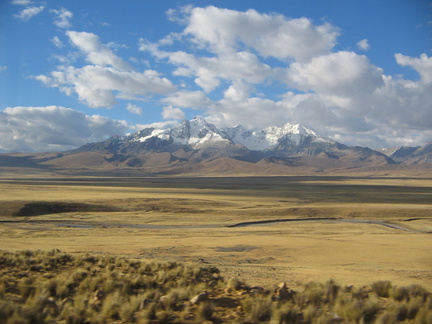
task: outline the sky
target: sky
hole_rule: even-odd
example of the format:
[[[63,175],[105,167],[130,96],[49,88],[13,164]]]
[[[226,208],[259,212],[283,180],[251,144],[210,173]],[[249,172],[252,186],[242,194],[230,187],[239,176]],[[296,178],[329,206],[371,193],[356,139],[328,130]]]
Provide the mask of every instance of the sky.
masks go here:
[[[376,149],[403,145],[416,146],[432,142],[432,0],[197,0],[74,0],[0,0],[0,153],[61,151],[150,127],[170,127],[186,119],[201,117],[219,127],[241,125],[251,130],[299,123],[343,144],[365,146]]]

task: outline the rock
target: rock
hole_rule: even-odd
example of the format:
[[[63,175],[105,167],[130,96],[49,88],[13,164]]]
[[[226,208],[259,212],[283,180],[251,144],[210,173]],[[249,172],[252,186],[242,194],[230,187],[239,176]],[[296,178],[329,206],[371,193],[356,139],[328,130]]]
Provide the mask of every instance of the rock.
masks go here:
[[[190,303],[193,305],[198,305],[200,303],[209,299],[209,293],[206,291],[205,291],[202,293],[197,295],[190,299]]]
[[[293,297],[295,293],[296,292],[288,288],[285,282],[281,282],[277,287],[275,291],[275,300],[291,300]]]
[[[74,303],[74,300],[72,298],[68,297],[67,297],[63,299],[60,304],[62,306],[64,306],[69,303],[72,304]]]
[[[255,295],[263,294],[265,291],[266,290],[262,287],[258,286],[252,286],[254,287],[250,287],[249,292],[250,294]]]
[[[140,310],[145,309],[148,305],[152,303],[154,301],[151,299],[143,299],[140,304],[139,308]]]
[[[98,289],[100,290],[97,290],[94,294],[94,301],[97,302],[101,302],[105,299],[106,295],[106,293],[102,290]]]
[[[287,288],[286,282],[282,282],[278,285],[278,289],[281,290],[286,290]]]

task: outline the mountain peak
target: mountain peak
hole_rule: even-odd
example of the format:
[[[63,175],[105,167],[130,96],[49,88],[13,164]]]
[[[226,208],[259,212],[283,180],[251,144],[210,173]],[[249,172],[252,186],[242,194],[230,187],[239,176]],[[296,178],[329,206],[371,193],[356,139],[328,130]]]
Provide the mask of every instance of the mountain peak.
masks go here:
[[[299,124],[286,124],[280,127],[272,126],[257,130],[249,130],[239,125],[230,128],[220,129],[201,118],[195,118],[191,120],[186,120],[168,129],[147,128],[127,136],[114,138],[104,142],[88,144],[74,151],[74,153],[93,152],[109,153],[114,155],[105,159],[106,162],[133,167],[147,165],[153,165],[160,168],[160,163],[165,163],[165,167],[191,168],[206,160],[199,168],[220,163],[222,158],[230,158],[237,163],[244,163],[242,167],[248,167],[253,164],[257,167],[268,163],[282,167],[306,166],[329,167],[348,167],[366,165],[378,165],[394,163],[394,161],[383,154],[369,149],[349,147],[323,137],[311,130]]]
[[[321,142],[336,143],[319,135],[315,131],[311,130],[300,124],[293,124],[287,123],[281,127],[271,126],[256,131],[245,130],[242,126],[238,125],[232,128],[225,129],[225,131],[235,143],[242,144],[249,149],[259,151],[275,149],[279,147],[298,146],[306,141],[309,142]]]
[[[257,130],[249,130],[240,125],[229,128],[219,129],[214,125],[199,117],[196,117],[190,120],[184,120],[176,126],[166,129],[159,129],[151,128],[142,130],[128,137],[143,143],[153,138],[168,144],[172,144],[189,145],[193,149],[212,146],[218,147],[231,144],[240,144],[250,150],[259,151],[280,150],[280,149],[298,146],[304,143],[319,142],[336,143],[319,135],[315,131],[311,130],[300,124],[293,124],[287,123],[281,127],[271,126]]]

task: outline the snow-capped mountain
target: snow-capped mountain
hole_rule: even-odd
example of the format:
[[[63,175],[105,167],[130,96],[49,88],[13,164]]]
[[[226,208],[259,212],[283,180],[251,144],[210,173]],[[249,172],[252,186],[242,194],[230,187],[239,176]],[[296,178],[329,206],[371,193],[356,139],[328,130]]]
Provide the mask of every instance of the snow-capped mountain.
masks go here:
[[[160,174],[296,174],[302,170],[309,172],[321,172],[325,170],[349,170],[389,165],[396,163],[384,154],[364,147],[350,147],[324,137],[301,125],[287,124],[281,127],[269,127],[258,130],[248,130],[239,125],[231,128],[220,129],[200,118],[194,118],[167,129],[149,128],[124,136],[115,136],[103,142],[91,143],[70,151],[62,152],[41,153],[36,155],[8,156],[0,156],[0,166],[22,165],[33,168],[61,170],[88,170],[88,172],[99,172],[110,171],[152,175]]]
[[[130,140],[144,143],[150,140],[158,139],[169,144],[189,145],[194,149],[198,149],[207,146],[223,146],[228,144],[232,144],[232,142],[223,131],[221,131],[211,124],[200,118],[195,118],[190,121],[185,120],[180,124],[172,128],[164,129],[156,129],[152,128],[143,130],[128,137]]]
[[[128,136],[124,139],[134,142],[147,143],[155,140],[166,145],[187,145],[194,149],[199,149],[207,147],[222,147],[235,144],[241,145],[250,150],[255,151],[265,151],[283,149],[289,147],[298,147],[306,143],[320,143],[335,144],[335,142],[318,135],[316,132],[298,124],[287,124],[281,127],[269,127],[254,131],[248,130],[239,125],[232,128],[219,129],[213,125],[200,118],[195,118],[190,121],[185,120],[180,124],[172,128],[162,129],[148,128]]]
[[[385,154],[392,159],[398,163],[409,164],[432,164],[432,143],[426,145],[422,146],[410,147],[406,146],[383,149],[380,151]]]
[[[244,129],[241,125],[236,126],[232,128],[223,129],[234,143],[243,145],[251,150],[260,151],[271,150],[279,148],[282,146],[299,146],[306,142],[313,142],[330,143],[334,144],[335,142],[318,135],[317,133],[299,124],[290,124],[288,123],[281,127],[272,126],[260,130],[252,131]]]
[[[333,168],[354,168],[367,165],[384,165],[394,163],[390,158],[379,152],[364,147],[350,147],[321,136],[315,132],[301,125],[287,124],[281,127],[269,127],[259,130],[248,130],[239,125],[232,128],[220,129],[200,118],[195,118],[189,121],[186,120],[176,126],[164,129],[148,128],[123,137],[115,136],[103,142],[87,144],[75,150],[66,152],[60,159],[65,161],[79,154],[91,155],[98,165],[114,167],[139,168],[147,170],[179,173],[188,172],[203,172],[204,169],[222,173],[235,169],[241,172],[254,172],[251,168],[265,172],[285,172],[280,170],[294,167],[322,169]]]

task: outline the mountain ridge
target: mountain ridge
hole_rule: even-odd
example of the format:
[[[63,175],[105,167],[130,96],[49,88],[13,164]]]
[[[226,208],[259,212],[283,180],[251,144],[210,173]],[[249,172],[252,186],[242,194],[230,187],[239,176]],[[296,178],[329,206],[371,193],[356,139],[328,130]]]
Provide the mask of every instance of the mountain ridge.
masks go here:
[[[190,121],[184,120],[182,123],[171,128],[161,129],[150,127],[122,137],[118,136],[113,137],[104,142],[92,143],[87,144],[82,147],[71,151],[96,150],[100,150],[104,148],[111,152],[119,149],[115,144],[122,146],[123,150],[131,149],[139,147],[144,150],[157,150],[161,148],[168,151],[171,146],[175,148],[188,146],[191,150],[198,150],[212,147],[221,148],[233,147],[242,148],[252,151],[257,151],[272,152],[273,155],[276,151],[291,151],[291,155],[295,151],[299,152],[299,146],[314,144],[332,146],[344,145],[319,135],[315,132],[299,124],[290,124],[288,123],[281,127],[272,126],[254,131],[248,130],[239,125],[231,128],[224,128],[220,129],[200,118],[195,118]]]
[[[300,124],[286,124],[280,127],[272,126],[257,130],[248,130],[240,125],[228,128],[219,128],[200,118],[195,118],[164,129],[151,127],[123,136],[114,136],[102,142],[88,143],[76,149],[62,152],[28,154],[0,155],[0,167],[24,167],[43,170],[56,170],[60,172],[97,172],[102,174],[106,172],[122,172],[147,175],[216,174],[220,175],[229,174],[278,175],[308,172],[323,172],[382,169],[406,162],[396,159],[398,150],[391,152],[378,151],[365,147],[351,147],[327,138]],[[421,158],[418,163],[429,161]]]
[[[421,164],[432,164],[432,143],[422,146],[414,146],[416,147],[405,146],[383,149],[381,151],[392,159],[397,163],[408,165]]]

